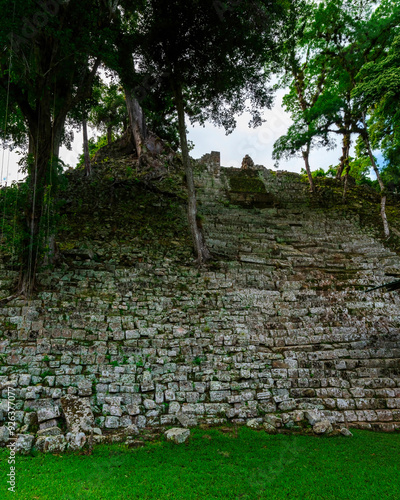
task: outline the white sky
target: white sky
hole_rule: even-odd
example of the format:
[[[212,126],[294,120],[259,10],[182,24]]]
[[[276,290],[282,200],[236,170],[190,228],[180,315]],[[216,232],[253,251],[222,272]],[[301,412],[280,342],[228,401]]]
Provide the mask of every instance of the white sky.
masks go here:
[[[282,98],[285,94],[285,90],[279,90],[276,96],[274,107],[270,110],[266,110],[264,114],[267,121],[262,126],[255,129],[248,128],[249,116],[244,115],[238,118],[235,131],[227,136],[222,128],[218,128],[209,123],[205,127],[188,125],[189,139],[196,145],[191,152],[192,157],[199,158],[203,155],[212,151],[219,151],[221,155],[221,164],[227,167],[231,166],[240,167],[242,159],[246,154],[250,155],[256,164],[263,165],[268,168],[274,169],[274,162],[272,158],[273,144],[281,135],[285,134],[291,122],[289,115],[282,109]],[[15,152],[4,151],[0,148],[1,174],[1,185],[5,184],[7,178],[8,185],[14,180],[21,179],[21,174],[18,174],[18,168],[17,162],[22,157]],[[341,154],[340,139],[337,148],[329,151],[322,149],[311,151],[310,162],[312,170],[322,168],[326,169],[331,165],[337,165]],[[72,147],[72,151],[68,151],[64,146],[61,150],[61,158],[68,166],[75,167],[78,157],[82,152],[82,131],[74,131],[75,138]],[[281,161],[278,169],[299,172],[305,166],[302,158],[294,158],[288,161]],[[97,133],[93,130],[89,130],[89,137]]]
[[[275,162],[272,158],[273,145],[279,137],[285,134],[292,122],[289,115],[282,109],[282,99],[286,91],[281,89],[276,95],[275,104],[273,108],[264,112],[264,117],[267,121],[260,127],[253,129],[247,127],[251,116],[245,115],[238,118],[235,131],[227,136],[222,128],[218,128],[210,124],[205,127],[189,127],[189,139],[195,143],[195,148],[191,152],[192,157],[199,158],[204,154],[213,151],[221,151],[221,165],[228,167],[231,166],[240,167],[242,159],[246,154],[250,155],[255,163],[273,170]],[[340,139],[337,143],[338,147],[333,150],[327,151],[323,149],[311,151],[310,162],[313,171],[322,167],[326,170],[330,165],[338,165],[341,154]],[[278,169],[298,172],[304,167],[304,161],[300,158],[294,158],[287,161],[281,161]]]

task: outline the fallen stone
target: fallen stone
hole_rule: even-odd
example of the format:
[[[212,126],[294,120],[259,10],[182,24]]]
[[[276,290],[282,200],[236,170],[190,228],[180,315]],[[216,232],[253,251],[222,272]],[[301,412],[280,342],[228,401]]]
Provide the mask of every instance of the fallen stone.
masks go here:
[[[83,432],[87,433],[92,430],[94,423],[94,416],[90,406],[89,398],[79,397],[72,395],[67,395],[61,399],[61,405],[66,421],[69,432],[76,434]]]
[[[258,429],[260,427],[261,423],[259,420],[255,419],[251,419],[247,421],[247,427],[254,429]]]
[[[309,423],[313,426],[318,422],[320,422],[323,418],[322,414],[317,410],[306,410],[304,413],[305,418],[307,419]]]
[[[269,434],[275,434],[277,433],[277,429],[274,426],[267,422],[264,422],[263,426],[266,433],[267,432]]]
[[[345,428],[341,428],[340,431],[341,435],[345,436],[346,437],[353,437],[353,435],[349,429]]]
[[[166,431],[165,435],[167,439],[173,441],[178,444],[182,444],[183,443],[187,440],[190,435],[190,430],[188,429],[177,428],[173,428]]]
[[[316,434],[325,434],[323,433],[329,434],[333,432],[333,429],[331,424],[329,420],[325,419],[315,423],[313,427],[313,432]]]
[[[56,435],[52,436],[41,436],[37,439],[35,444],[37,449],[42,452],[47,453],[60,453],[64,452],[67,446],[67,441],[64,435]]]
[[[32,448],[35,439],[33,435],[27,434],[19,434],[17,439],[15,443],[15,450],[17,453],[24,454],[29,454]]]
[[[76,451],[82,449],[85,444],[87,440],[86,434],[82,432],[74,433],[71,432],[66,435],[66,440],[68,444],[68,448],[73,451]]]

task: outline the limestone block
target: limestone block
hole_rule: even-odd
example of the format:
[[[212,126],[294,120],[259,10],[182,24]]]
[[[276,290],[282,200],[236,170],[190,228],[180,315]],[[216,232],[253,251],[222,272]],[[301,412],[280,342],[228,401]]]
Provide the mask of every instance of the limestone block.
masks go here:
[[[29,374],[23,374],[19,376],[19,385],[24,387],[29,386],[31,379],[31,375]]]
[[[262,423],[262,419],[251,419],[246,422],[247,427],[254,429],[259,429]]]
[[[24,454],[29,454],[32,448],[35,439],[33,435],[27,434],[19,434],[17,439],[15,443],[15,450],[17,453]]]
[[[52,400],[50,406],[47,400],[45,406],[42,407],[37,410],[37,414],[38,422],[40,423],[49,420],[55,419],[59,417],[60,416],[60,412],[59,407],[54,404]]]
[[[148,410],[152,410],[156,408],[156,402],[155,404],[154,400],[149,399],[145,399],[143,402],[143,404],[147,411]]]
[[[78,392],[79,396],[90,396],[92,393],[92,384],[90,380],[83,380],[79,382],[78,383]]]
[[[169,404],[169,413],[174,414],[178,413],[180,410],[181,406],[178,402],[174,401]]]
[[[4,426],[1,426],[0,429],[0,446],[3,446],[7,444],[9,440],[9,432],[8,427]]]
[[[197,418],[195,415],[180,413],[176,413],[176,417],[178,421],[182,426],[186,428],[191,427],[196,427],[198,423]]]
[[[147,420],[145,416],[144,415],[140,415],[136,417],[136,422],[135,422],[138,428],[144,428],[146,425]]]
[[[266,433],[267,432],[269,434],[276,434],[277,432],[277,431],[276,427],[275,427],[269,423],[268,422],[264,422],[263,426]]]
[[[277,428],[281,427],[282,423],[282,418],[276,415],[270,414],[271,415],[266,415],[264,418],[266,423],[273,426],[273,427]]]
[[[90,402],[88,398],[73,396],[75,395],[67,395],[61,399],[61,405],[67,424],[68,430],[73,433],[86,432],[90,432],[94,424],[94,417],[90,406]]]
[[[38,431],[37,434],[38,437],[45,436],[57,436],[62,434],[61,429],[58,427],[51,427],[49,428],[48,428],[41,430]]]
[[[105,420],[105,427],[109,429],[115,429],[119,427],[120,427],[120,421],[119,417],[115,416],[107,416]]]
[[[140,413],[140,409],[139,405],[135,404],[131,404],[133,405],[127,405],[126,407],[126,411],[127,411],[129,415],[139,415]]]
[[[87,436],[82,432],[74,433],[71,432],[66,435],[66,440],[68,444],[68,449],[75,451],[82,449],[85,444],[86,444],[87,440]]]
[[[40,424],[39,426],[40,430],[44,430],[49,428],[56,427],[57,425],[57,421],[56,419],[52,419],[41,423]]]
[[[306,410],[304,413],[305,418],[307,419],[309,423],[313,426],[318,422],[320,422],[323,418],[322,414],[317,410]]]
[[[177,444],[181,444],[183,443],[188,439],[190,435],[190,429],[173,428],[166,431],[165,435],[167,439],[173,441]]]
[[[328,434],[334,431],[333,430],[331,423],[327,419],[323,419],[323,420],[316,422],[313,426],[313,432],[316,434]]]
[[[293,399],[289,399],[291,400],[284,401],[279,404],[279,410],[283,411],[287,411],[294,410],[297,406],[297,404],[295,400]]]
[[[38,450],[42,452],[49,453],[55,453],[59,454],[64,452],[67,446],[67,441],[64,435],[60,435],[48,436],[40,436],[36,441],[35,445]]]

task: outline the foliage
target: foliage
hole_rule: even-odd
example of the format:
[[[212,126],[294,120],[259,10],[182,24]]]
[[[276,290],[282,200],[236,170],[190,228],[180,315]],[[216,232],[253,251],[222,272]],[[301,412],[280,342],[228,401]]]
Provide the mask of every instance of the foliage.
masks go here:
[[[103,83],[99,83],[95,88],[92,98],[96,102],[91,109],[89,115],[89,121],[103,132],[108,132],[111,139],[113,129],[118,134],[127,129],[128,117],[124,95],[119,86],[116,84],[107,85]]]
[[[90,159],[91,158],[92,159],[97,152],[102,148],[108,144],[108,142],[107,135],[103,135],[97,138],[90,138],[88,142]],[[78,169],[84,167],[84,153],[83,153],[79,156],[78,160],[77,167]]]
[[[272,104],[272,90],[265,85],[269,75],[263,71],[263,63],[278,59],[279,52],[276,36],[280,32],[283,13],[280,4],[261,1],[248,4],[244,2],[226,9],[222,21],[217,15],[215,2],[209,0],[201,2],[194,0],[183,3],[175,0],[171,2],[154,1],[145,12],[140,28],[143,43],[140,47],[141,56],[139,69],[147,80],[153,83],[149,93],[164,95],[168,105],[174,105],[176,88],[181,86],[184,95],[185,109],[191,121],[203,123],[209,119],[231,131],[235,126],[235,114],[248,110],[253,113],[253,123],[261,123],[260,110]],[[250,99],[250,108],[246,98]]]
[[[275,145],[274,156],[278,159],[293,156],[306,147],[329,146],[331,133],[343,137],[343,154],[338,176],[341,176],[343,170],[350,172],[350,143],[352,134],[366,134],[362,122],[362,116],[366,109],[367,99],[354,99],[353,93],[359,72],[369,76],[369,69],[380,65],[380,61],[394,41],[399,26],[400,16],[399,1],[389,2],[383,0],[375,10],[373,1],[354,2],[347,0],[324,0],[318,3],[306,2],[306,9],[300,11],[290,24],[292,33],[285,45],[285,72],[281,81],[283,85],[290,84],[290,90],[283,100],[295,123]],[[360,91],[366,93],[377,87],[372,83]]]

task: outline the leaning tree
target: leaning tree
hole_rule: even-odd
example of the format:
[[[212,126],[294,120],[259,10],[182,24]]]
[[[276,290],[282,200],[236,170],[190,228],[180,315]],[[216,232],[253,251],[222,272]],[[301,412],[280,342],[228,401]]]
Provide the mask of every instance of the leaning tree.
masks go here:
[[[235,127],[234,115],[249,109],[253,114],[253,124],[261,123],[261,109],[272,106],[272,90],[267,86],[268,76],[265,71],[266,61],[277,60],[280,50],[278,38],[286,11],[282,2],[270,0],[262,1],[222,3],[211,0],[166,1],[160,0],[150,0],[139,23],[139,53],[137,59],[137,72],[141,73],[144,80],[158,82],[151,86],[172,102],[177,114],[181,149],[188,191],[188,219],[197,260],[199,264],[211,257],[198,223],[194,177],[188,150],[185,114],[189,114],[191,121],[203,123],[208,119],[230,131]]]

